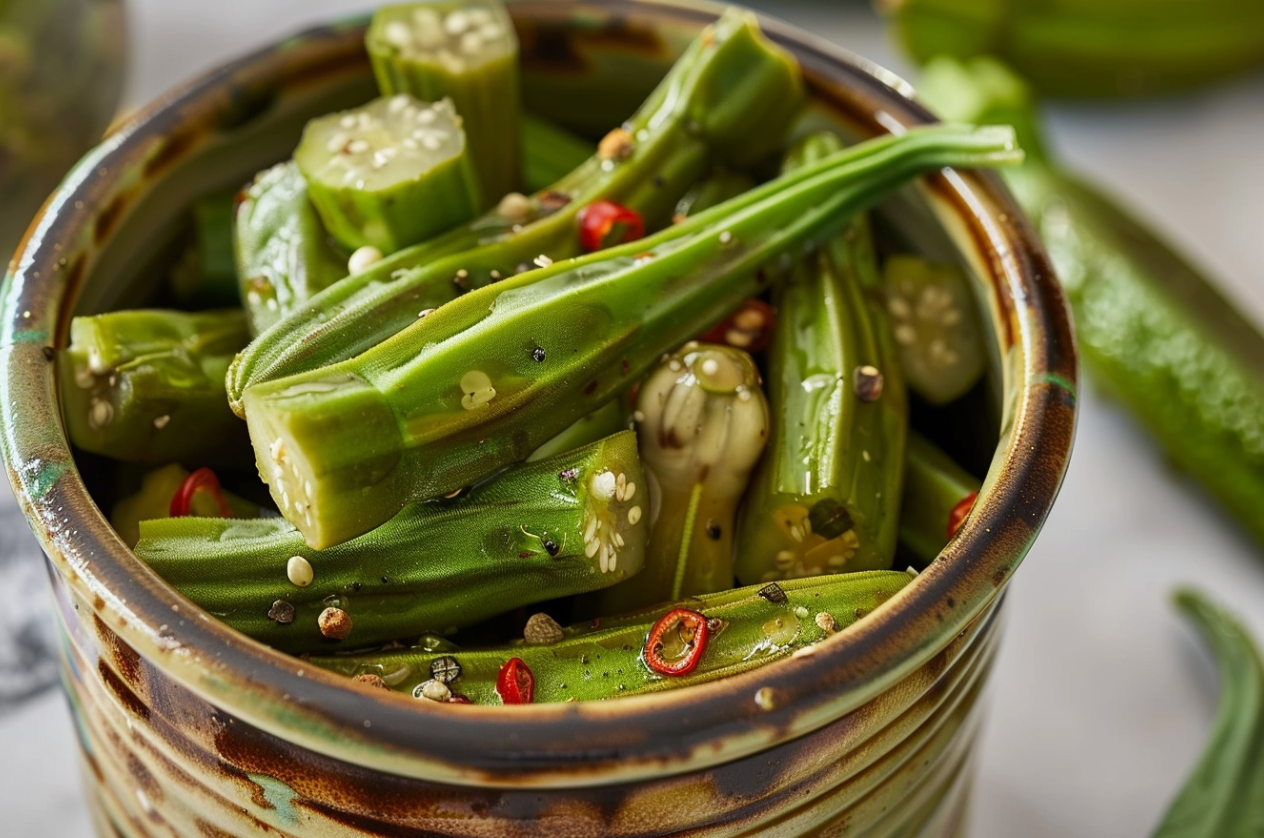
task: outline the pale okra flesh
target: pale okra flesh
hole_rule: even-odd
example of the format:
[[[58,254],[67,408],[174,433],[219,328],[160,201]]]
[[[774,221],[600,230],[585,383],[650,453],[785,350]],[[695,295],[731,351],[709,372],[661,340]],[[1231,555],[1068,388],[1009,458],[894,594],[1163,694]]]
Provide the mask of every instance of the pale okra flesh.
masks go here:
[[[619,613],[659,603],[733,588],[734,524],[750,475],[768,440],[769,408],[754,361],[745,351],[722,345],[690,343],[665,358],[641,384],[635,416],[642,455],[654,501],[646,569],[632,584],[613,587],[600,594],[601,614]]]
[[[225,373],[236,352],[250,339],[246,318],[240,310],[225,309],[194,314],[168,310],[128,310],[72,319],[69,346],[59,353],[59,373],[63,412],[71,442],[80,449],[124,461],[157,464],[179,461],[187,465],[240,465],[249,462],[249,446],[241,423],[227,407],[224,386]]]
[[[805,99],[800,71],[794,59],[762,36],[752,14],[730,9],[693,42],[636,114],[612,134],[616,140],[554,186],[523,203],[515,201],[435,239],[390,256],[366,271],[335,283],[253,341],[233,363],[227,387],[234,411],[244,416],[241,398],[247,386],[347,360],[384,341],[416,321],[419,315],[454,299],[464,289],[481,287],[530,267],[541,255],[555,262],[581,253],[576,221],[583,208],[599,199],[614,201],[641,214],[649,231],[668,225],[678,200],[718,161],[741,167],[775,151],[788,124]]]
[[[423,698],[428,680],[445,679],[447,690],[476,704],[499,705],[498,676],[509,661],[516,657],[533,673],[533,703],[543,703],[616,698],[696,685],[745,672],[791,656],[861,619],[903,589],[913,579],[907,572],[877,571],[789,581],[775,587],[744,587],[566,628],[561,639],[549,645],[514,644],[498,648],[428,652],[420,649],[353,655],[312,657],[311,663],[349,676],[378,676],[391,689]],[[681,675],[665,675],[649,667],[647,641],[657,621],[678,607],[699,613],[712,627],[692,671]]]
[[[273,325],[284,315],[315,294],[348,274],[347,261],[333,245],[308,196],[307,182],[295,163],[288,161],[261,172],[245,190],[235,215],[234,254],[242,301],[250,320],[252,334],[257,335]]]
[[[415,504],[367,535],[326,551],[311,550],[292,526],[280,519],[172,518],[142,522],[136,554],[187,597],[234,628],[285,652],[327,651],[335,642],[347,647],[373,645],[428,633],[448,633],[531,603],[591,591],[631,578],[642,569],[647,525],[642,510],[645,494],[630,495],[625,487],[644,484],[634,433],[624,431],[594,444],[538,462],[514,467],[452,499]],[[319,615],[335,607],[349,618],[350,632],[336,642],[321,633]],[[296,556],[313,571],[304,588],[295,584],[287,570]]]
[[[552,266],[465,295],[358,358],[313,372],[251,387],[245,394],[246,415],[261,472],[282,512],[317,549],[342,542],[385,522],[408,503],[440,495],[476,481],[502,465],[523,459],[550,437],[621,392],[665,353],[716,323],[769,282],[767,266],[810,240],[835,234],[852,216],[915,176],[948,165],[998,165],[1022,159],[1008,130],[930,127],[872,140],[785,176],[648,239]],[[309,506],[296,507],[297,487],[310,483]]]
[[[455,0],[451,2],[412,3],[383,7],[375,13],[365,41],[379,87],[385,96],[406,93],[427,101],[450,98],[461,116],[482,191],[481,209],[494,205],[502,196],[520,187],[521,85],[519,76],[518,43],[513,24],[502,4],[494,0]]]
[[[309,197],[329,233],[350,251],[369,246],[386,255],[437,235],[472,219],[479,209],[479,186],[459,117],[449,99],[428,103],[405,94],[376,99],[363,107],[311,120],[293,157],[307,182]]]
[[[868,220],[857,216],[844,232],[796,261],[787,280],[774,290],[778,321],[768,358],[768,397],[773,406],[770,444],[747,493],[739,526],[736,575],[745,584],[846,571],[888,569],[895,553],[908,408],[903,379],[883,312],[876,256]],[[831,134],[806,137],[786,162],[791,172],[836,151],[842,144]]]

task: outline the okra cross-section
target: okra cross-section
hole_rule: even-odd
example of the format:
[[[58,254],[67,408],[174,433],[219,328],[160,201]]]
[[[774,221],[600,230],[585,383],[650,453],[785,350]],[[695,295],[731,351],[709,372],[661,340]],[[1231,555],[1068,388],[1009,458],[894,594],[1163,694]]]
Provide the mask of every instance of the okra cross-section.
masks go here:
[[[508,470],[454,498],[412,505],[385,525],[362,537],[330,550],[311,550],[293,527],[281,519],[172,518],[142,522],[137,554],[185,595],[238,630],[282,650],[296,652],[327,650],[336,642],[349,647],[379,644],[428,632],[445,633],[534,602],[595,590],[630,578],[641,570],[646,540],[646,493],[634,490],[644,482],[634,433],[625,431],[575,451]]]
[[[489,206],[519,186],[521,121],[521,98],[517,40],[512,22],[501,3],[490,0],[457,0],[453,2],[426,2],[384,7],[375,14],[366,37],[366,44],[381,91],[386,95],[405,93],[427,100],[451,99],[462,117],[483,192],[482,207]]]
[[[308,124],[294,158],[307,181],[310,198],[331,235],[351,250],[369,246],[387,254],[434,236],[475,216],[480,201],[477,178],[468,153],[461,121],[449,99],[430,104],[402,94],[374,101],[357,109],[319,118]]]
[[[523,641],[497,648],[428,652],[420,649],[311,659],[316,665],[424,699],[491,705],[609,699],[695,685],[756,669],[825,640],[865,616],[902,590],[914,578],[906,572],[877,571],[798,580],[715,593],[550,632],[527,632]],[[764,701],[774,700],[775,690],[768,691]]]
[[[410,502],[437,496],[477,481],[502,465],[524,459],[540,444],[624,390],[665,353],[713,325],[761,289],[769,274],[761,269],[814,237],[837,232],[850,216],[917,174],[953,163],[990,165],[1017,159],[1006,130],[933,127],[870,141],[754,190],[649,239],[555,265],[478,290],[444,306],[386,342],[350,361],[250,388],[243,401],[260,471],[283,512],[317,549],[342,542],[385,522]],[[302,507],[294,503],[310,482]]]

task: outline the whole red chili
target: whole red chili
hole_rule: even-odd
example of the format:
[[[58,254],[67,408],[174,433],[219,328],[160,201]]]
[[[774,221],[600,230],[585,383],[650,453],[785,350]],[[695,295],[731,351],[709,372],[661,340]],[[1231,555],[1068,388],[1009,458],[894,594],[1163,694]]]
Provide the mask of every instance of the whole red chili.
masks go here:
[[[977,492],[972,492],[960,501],[951,511],[948,518],[948,525],[947,530],[949,539],[956,535],[964,523],[971,511],[977,498]]]
[[[512,658],[500,668],[497,679],[496,691],[502,700],[503,704],[528,704],[533,702],[534,682],[534,677],[530,669],[524,661],[519,658]]]
[[[634,241],[644,237],[645,227],[643,219],[638,212],[607,200],[597,200],[584,207],[578,215],[580,245],[585,252],[595,252],[614,245]]]
[[[654,671],[665,676],[682,676],[694,671],[704,654],[710,634],[707,618],[700,613],[689,609],[675,608],[662,617],[651,630],[647,638],[644,655],[647,665]]]
[[[759,299],[749,299],[733,314],[702,336],[700,340],[711,343],[726,344],[752,353],[764,351],[770,343],[776,322],[776,315],[771,306]]]
[[[221,517],[233,517],[233,513],[216,475],[211,469],[203,467],[194,471],[183,481],[175,493],[169,507],[169,516],[174,517],[184,517],[192,515],[192,501],[199,492],[205,492],[211,496]]]

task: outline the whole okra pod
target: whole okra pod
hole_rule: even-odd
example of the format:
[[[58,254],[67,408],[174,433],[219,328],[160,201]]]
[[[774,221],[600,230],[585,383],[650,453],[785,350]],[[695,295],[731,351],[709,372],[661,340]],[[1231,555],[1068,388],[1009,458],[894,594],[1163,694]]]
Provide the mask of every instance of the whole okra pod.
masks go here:
[[[1008,130],[930,127],[872,140],[793,173],[643,241],[555,265],[467,294],[358,358],[306,374],[258,385],[245,392],[246,415],[261,472],[281,510],[316,548],[337,544],[382,524],[410,502],[440,495],[475,481],[506,463],[521,460],[548,438],[623,391],[665,353],[717,322],[769,281],[765,267],[814,238],[834,234],[850,217],[914,176],[949,165],[994,165],[1020,159]],[[311,483],[310,506],[296,508],[297,487]]]
[[[249,460],[249,449],[242,424],[229,410],[225,401],[224,376],[233,356],[250,339],[246,319],[241,310],[221,310],[195,314],[163,310],[129,310],[73,319],[70,346],[60,353],[59,371],[63,410],[71,441],[80,449],[125,461],[159,464],[176,461],[189,465],[246,464]]]
[[[981,485],[979,480],[964,470],[945,453],[920,434],[911,431],[908,438],[904,493],[899,523],[899,542],[925,564],[933,561],[964,522],[972,508]]]
[[[709,594],[619,617],[606,618],[564,629],[546,619],[537,619],[547,630],[533,630],[530,623],[525,641],[500,648],[435,653],[416,650],[311,658],[313,664],[421,698],[490,705],[607,699],[690,686],[739,674],[787,657],[825,639],[867,615],[906,586],[913,577],[903,572],[877,571],[798,580]]]
[[[241,397],[247,386],[352,358],[407,327],[422,313],[452,300],[465,289],[479,287],[524,270],[541,256],[557,261],[581,253],[576,221],[585,207],[600,199],[616,202],[642,215],[647,230],[666,226],[680,197],[718,160],[740,166],[775,151],[784,127],[799,110],[804,96],[799,68],[792,57],[763,38],[751,14],[731,9],[692,43],[637,114],[607,137],[594,157],[555,185],[532,198],[509,196],[496,210],[431,241],[394,253],[364,272],[335,283],[253,341],[232,365],[227,388],[234,411],[243,416]]]
[[[591,591],[628,579],[642,569],[646,535],[640,498],[624,490],[644,482],[634,433],[626,431],[596,443],[549,459],[512,468],[454,499],[415,504],[367,535],[326,551],[311,550],[292,526],[280,519],[169,518],[142,522],[136,553],[170,584],[229,625],[276,648],[292,652],[327,650],[333,640],[360,647],[433,632],[447,633],[530,603]],[[335,618],[342,631],[321,628]]]
[[[769,400],[773,406],[770,444],[747,493],[739,529],[736,573],[745,584],[837,572],[889,568],[895,551],[908,411],[904,382],[883,308],[876,258],[868,222],[858,216],[844,232],[797,261],[788,280],[775,290],[778,323],[768,357]],[[825,133],[808,136],[787,160],[787,170],[800,168],[842,147],[835,135]]]

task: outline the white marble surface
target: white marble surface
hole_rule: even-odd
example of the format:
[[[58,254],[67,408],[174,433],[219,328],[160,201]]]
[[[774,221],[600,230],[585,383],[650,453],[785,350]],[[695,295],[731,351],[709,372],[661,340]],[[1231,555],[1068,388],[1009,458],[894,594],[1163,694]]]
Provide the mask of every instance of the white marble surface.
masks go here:
[[[1240,612],[1264,639],[1264,560],[1197,491],[1172,474],[1133,424],[1088,387],[1084,390],[1075,458],[1056,510],[1011,588],[1006,641],[992,678],[991,709],[978,765],[973,834],[979,838],[1147,835],[1198,753],[1215,705],[1212,671],[1166,603],[1169,590],[1178,582],[1197,582]],[[1259,222],[1264,184],[1264,156],[1257,150],[1264,131],[1264,78],[1258,76],[1213,91],[1145,104],[1061,107],[1051,114],[1057,148],[1068,162],[1107,185],[1217,275],[1255,316],[1264,320],[1264,259]],[[212,64],[298,27],[368,5],[358,0],[132,0],[135,67],[131,100],[142,101]],[[88,838],[73,740],[63,701],[51,693],[0,719],[0,812],[4,812],[6,835]],[[877,20],[861,4],[799,0],[776,6],[780,14],[901,72],[908,70],[892,51]]]

